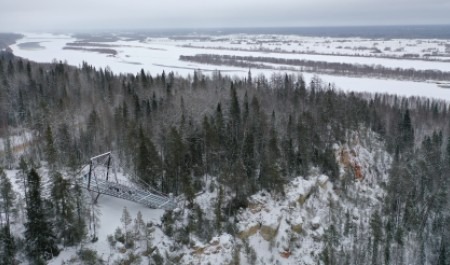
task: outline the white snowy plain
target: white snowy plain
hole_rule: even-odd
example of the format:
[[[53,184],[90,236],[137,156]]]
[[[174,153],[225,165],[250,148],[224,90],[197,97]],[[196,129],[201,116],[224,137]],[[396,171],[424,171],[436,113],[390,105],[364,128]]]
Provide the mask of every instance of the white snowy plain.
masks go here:
[[[108,68],[117,73],[130,73],[135,74],[143,69],[153,75],[171,71],[179,75],[185,76],[192,75],[195,70],[200,69],[205,75],[218,69],[224,74],[233,76],[246,77],[249,69],[229,66],[218,66],[182,61],[178,60],[181,55],[209,54],[271,57],[293,59],[303,59],[321,61],[366,64],[377,64],[392,68],[414,68],[419,70],[436,69],[444,71],[450,71],[450,63],[435,61],[397,60],[399,59],[381,58],[357,57],[351,55],[347,56],[299,54],[270,52],[231,50],[218,50],[213,47],[220,47],[233,48],[234,41],[215,41],[214,45],[206,41],[178,40],[166,38],[149,38],[145,41],[123,40],[102,43],[117,51],[117,55],[109,55],[90,51],[72,50],[63,49],[67,44],[78,40],[68,35],[24,33],[25,37],[19,40],[16,44],[11,46],[15,55],[39,62],[63,61],[71,65],[80,66],[84,61],[97,68]],[[326,83],[334,84],[337,88],[347,91],[396,94],[400,96],[412,96],[433,98],[437,99],[450,100],[450,89],[446,89],[433,82],[421,82],[388,80],[369,78],[363,78],[329,75],[320,75],[321,79]],[[416,42],[421,44],[424,51],[428,44],[431,49],[438,49],[432,45],[442,46],[443,44],[432,40],[419,42],[418,40],[396,40],[396,46],[403,44],[406,47],[411,47],[411,43]],[[291,71],[264,69],[251,69],[253,77],[262,74],[268,77],[275,72],[300,74],[300,71]],[[37,42],[44,48],[36,49],[20,48],[20,43]],[[253,44],[246,42],[246,47],[241,40],[239,48],[251,48]],[[302,73],[308,80],[314,74],[308,73]],[[229,39],[238,38],[243,38],[242,35],[229,36]],[[322,38],[323,42],[330,45],[330,39]],[[378,40],[372,40],[372,45],[377,44]],[[356,38],[351,40],[357,43],[358,39]],[[185,47],[190,44],[195,47]],[[85,47],[92,47],[87,43]],[[207,48],[195,48],[198,46]],[[311,39],[305,38],[312,43]],[[323,50],[319,47],[318,52]],[[364,39],[365,43],[370,42]]]

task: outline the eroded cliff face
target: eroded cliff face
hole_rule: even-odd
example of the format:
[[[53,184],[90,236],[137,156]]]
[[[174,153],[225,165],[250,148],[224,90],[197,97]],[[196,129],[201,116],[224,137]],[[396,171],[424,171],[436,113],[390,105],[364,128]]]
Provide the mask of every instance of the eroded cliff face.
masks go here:
[[[184,255],[181,261],[194,264],[229,264],[237,260],[242,264],[314,264],[330,257],[343,261],[349,257],[346,253],[351,253],[363,260],[363,248],[367,248],[368,240],[371,236],[370,222],[374,212],[380,210],[385,192],[382,187],[387,180],[387,171],[391,163],[391,158],[383,149],[381,143],[372,139],[370,149],[364,146],[368,140],[362,141],[357,138],[361,136],[353,135],[351,144],[333,146],[340,169],[340,178],[333,184],[326,175],[316,173],[316,169],[312,168],[308,176],[300,176],[292,180],[287,184],[283,195],[262,191],[248,198],[248,208],[239,210],[235,217],[234,223],[236,237],[226,234],[219,235],[206,244],[199,244],[191,249],[190,255]],[[216,199],[216,194],[206,192],[196,198],[196,203],[204,207],[211,207],[210,201]],[[205,208],[204,212],[211,211]]]

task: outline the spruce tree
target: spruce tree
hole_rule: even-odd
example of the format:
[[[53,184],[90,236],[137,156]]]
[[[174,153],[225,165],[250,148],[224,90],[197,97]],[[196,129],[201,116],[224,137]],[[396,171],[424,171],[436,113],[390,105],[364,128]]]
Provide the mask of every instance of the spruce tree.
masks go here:
[[[151,140],[146,136],[141,128],[139,133],[139,137],[138,150],[136,160],[136,172],[139,179],[152,186],[155,187],[157,186],[157,179],[161,176],[161,171],[160,166],[161,162],[157,152],[155,146]]]
[[[138,211],[137,215],[134,221],[135,225],[134,224],[135,232],[135,238],[140,240],[144,234],[145,228],[146,230],[146,225],[143,219],[143,215],[142,215],[141,211]]]
[[[238,156],[239,150],[240,129],[241,127],[241,118],[239,102],[237,95],[236,88],[232,82],[230,92],[230,101],[229,114],[227,126],[227,134],[225,140],[226,141],[225,145],[227,152],[227,159],[228,167],[231,168],[236,161]]]
[[[183,142],[182,137],[179,132],[175,127],[172,127],[169,134],[167,142],[168,142],[168,146],[165,160],[166,164],[168,188],[168,192],[173,192],[177,195],[179,194],[180,188],[188,188],[186,187],[180,187],[180,181],[186,181],[185,176],[188,172],[184,171],[185,167],[185,158],[186,148]]]
[[[446,248],[445,244],[441,244],[441,247],[439,252],[438,263],[436,264],[441,265],[449,265],[450,263],[450,262],[447,258]]]
[[[74,197],[76,196],[73,191],[70,182],[66,179],[58,172],[56,172],[53,177],[51,192],[51,196],[52,200],[55,219],[55,231],[59,240],[62,240],[64,245],[73,245],[81,241],[83,237],[83,229],[84,231],[83,223],[78,223],[76,216],[75,201]]]
[[[13,209],[15,199],[15,195],[13,190],[12,185],[9,179],[4,172],[2,168],[0,168],[0,194],[2,201],[2,213],[4,214],[5,222],[0,232],[0,247],[1,245],[0,265],[4,265],[15,264],[15,258],[16,248],[14,238],[11,233],[10,228],[10,215]]]
[[[16,197],[14,192],[12,186],[11,182],[4,172],[2,168],[0,168],[0,194],[2,201],[2,211],[6,220],[6,225],[9,226],[10,222],[10,215],[13,209],[14,205],[15,197]]]
[[[224,194],[223,193],[223,189],[221,185],[219,184],[217,200],[216,202],[214,211],[215,215],[216,219],[215,217],[216,230],[220,233],[222,228],[222,210],[223,198]]]
[[[0,261],[0,265],[10,265],[17,264],[17,262],[15,258],[17,249],[14,238],[10,230],[10,226],[11,225],[7,224],[1,228],[0,233],[0,244],[1,248]]]
[[[405,150],[409,150],[413,148],[414,146],[414,130],[410,114],[410,111],[407,109],[404,114],[402,119],[399,125],[399,132],[398,143],[397,143],[399,147],[401,152]]]
[[[123,225],[123,229],[125,237],[125,245],[128,246],[131,244],[132,244],[130,226],[132,220],[131,216],[127,208],[128,207],[124,207],[122,213],[121,219],[120,219]]]
[[[14,160],[13,146],[12,148],[11,138],[8,136],[4,141],[4,145],[5,151],[4,149],[5,154],[6,162],[5,160],[8,169],[12,169],[15,159]]]
[[[70,166],[70,162],[73,162],[70,160],[74,160],[75,151],[73,147],[72,141],[72,137],[70,133],[70,129],[69,127],[66,123],[62,123],[58,128],[57,132],[57,136],[55,140],[54,141],[55,146],[59,155],[58,157],[61,164],[65,166]]]
[[[370,221],[370,225],[372,230],[373,243],[372,248],[373,246],[372,253],[372,264],[377,265],[375,264],[379,264],[378,257],[378,255],[379,245],[382,238],[382,232],[383,226],[380,214],[376,210]]]
[[[251,131],[246,134],[244,141],[244,144],[242,152],[242,156],[243,164],[247,181],[250,188],[250,193],[252,193],[256,192],[255,178],[256,164],[255,157],[254,144],[254,140],[253,131]]]
[[[27,242],[26,250],[29,257],[33,264],[43,264],[44,260],[47,260],[59,254],[59,251],[55,243],[55,236],[51,228],[52,226],[48,219],[48,214],[44,208],[43,199],[41,195],[41,178],[34,168],[29,173],[27,177],[28,194],[27,219],[25,226],[25,238]]]
[[[204,172],[205,176],[212,173],[211,168],[210,166],[215,143],[214,138],[214,131],[209,121],[208,122],[208,117],[205,115],[203,119],[202,125],[203,135],[202,140],[203,138],[203,158]]]
[[[57,159],[57,151],[55,147],[53,135],[51,127],[48,125],[45,132],[45,138],[46,142],[45,149],[45,153],[46,159],[51,169],[54,169]]]
[[[28,204],[27,197],[28,199],[27,190],[27,186],[26,181],[27,177],[28,167],[27,163],[25,162],[25,158],[22,156],[21,155],[19,164],[20,172],[19,174],[22,179],[23,188],[24,190],[25,201],[26,205]]]

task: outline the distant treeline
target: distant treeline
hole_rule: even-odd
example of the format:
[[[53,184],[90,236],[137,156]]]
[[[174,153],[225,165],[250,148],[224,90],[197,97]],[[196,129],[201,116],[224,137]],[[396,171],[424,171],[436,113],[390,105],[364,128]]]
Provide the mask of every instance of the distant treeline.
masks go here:
[[[66,43],[66,46],[83,47],[89,46],[90,47],[97,47],[108,48],[118,46],[116,45],[107,44],[101,43],[90,42],[80,41],[76,41],[78,42],[74,42]]]
[[[435,70],[418,70],[411,68],[407,69],[399,68],[390,68],[379,65],[369,65],[333,62],[317,61],[298,59],[289,59],[269,57],[240,56],[228,55],[200,54],[192,56],[180,56],[180,60],[194,62],[211,64],[216,65],[223,65],[247,68],[270,69],[293,70],[298,70],[299,67],[301,72],[308,72],[328,74],[348,76],[367,77],[421,81],[429,80],[444,81],[450,81],[450,72]],[[280,67],[275,66],[280,64]]]
[[[77,50],[82,51],[95,52],[112,55],[117,55],[117,51],[113,49],[105,48],[90,48],[76,47],[66,46],[62,49],[69,50]]]

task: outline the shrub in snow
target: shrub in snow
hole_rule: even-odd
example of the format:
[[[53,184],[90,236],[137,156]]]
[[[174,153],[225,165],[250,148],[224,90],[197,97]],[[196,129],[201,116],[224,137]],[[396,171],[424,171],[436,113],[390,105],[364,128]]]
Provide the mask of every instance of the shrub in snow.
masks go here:
[[[164,259],[160,254],[158,250],[156,250],[152,256],[151,258],[153,259],[153,264],[150,260],[149,264],[160,265],[164,264]]]
[[[215,191],[215,184],[216,183],[212,182],[209,184],[209,192],[212,193]]]
[[[320,226],[320,217],[317,216],[315,217],[311,220],[311,224],[313,229],[318,229]]]
[[[296,232],[297,233],[301,233],[303,229],[303,221],[301,217],[298,217],[298,218],[291,220],[290,219],[290,223],[292,231]]]
[[[78,254],[79,257],[83,264],[88,265],[97,265],[104,264],[102,260],[98,257],[97,252],[97,251],[90,249],[81,249]]]
[[[109,244],[113,249],[115,246],[117,241],[115,239],[113,235],[108,235],[107,238]]]
[[[119,242],[123,244],[125,244],[125,237],[120,228],[116,228],[114,236],[114,239]]]
[[[218,237],[213,237],[209,243],[211,244],[209,245],[218,245],[220,242],[220,238]]]
[[[132,252],[130,252],[123,258],[114,261],[113,265],[137,265],[141,264],[142,260],[142,258],[138,255]]]

